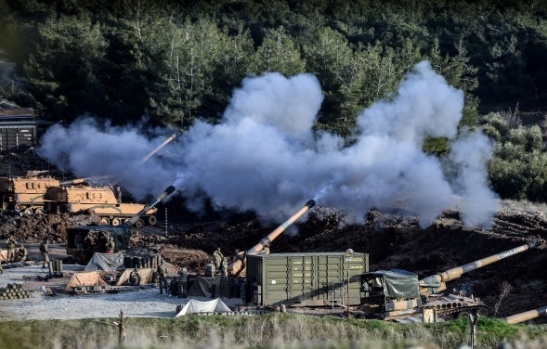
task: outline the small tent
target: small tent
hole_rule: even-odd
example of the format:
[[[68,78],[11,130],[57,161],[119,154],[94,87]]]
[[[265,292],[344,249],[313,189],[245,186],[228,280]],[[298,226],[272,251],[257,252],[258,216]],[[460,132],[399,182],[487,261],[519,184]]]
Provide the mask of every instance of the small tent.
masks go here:
[[[219,288],[220,282],[220,277],[213,277],[197,276],[190,287],[188,291],[188,296],[205,297],[211,297],[213,285],[214,287],[215,285],[217,294],[219,294],[220,290]]]
[[[146,269],[140,269],[138,270],[138,274],[140,278],[140,283],[141,285],[151,283],[154,271],[154,269],[148,268]],[[120,276],[120,277],[116,283],[117,286],[122,285],[129,281],[130,276],[134,268],[127,268]]]
[[[220,313],[233,312],[219,297],[215,299],[210,301],[200,301],[193,299],[190,300],[175,317],[201,313]]]
[[[73,274],[70,279],[65,288],[65,292],[72,292],[74,287],[89,286],[106,286],[108,285],[103,279],[98,271],[94,271],[92,272],[85,272]]]
[[[93,256],[86,266],[84,270],[87,271],[95,271],[97,270],[112,271],[123,266],[124,258],[123,253],[104,253],[94,252]]]

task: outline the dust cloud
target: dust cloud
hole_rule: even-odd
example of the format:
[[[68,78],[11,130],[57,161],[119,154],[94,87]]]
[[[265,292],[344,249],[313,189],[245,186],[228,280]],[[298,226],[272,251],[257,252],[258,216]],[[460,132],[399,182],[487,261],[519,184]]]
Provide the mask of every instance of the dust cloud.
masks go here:
[[[419,218],[420,225],[426,226],[445,209],[460,209],[466,225],[489,227],[498,204],[497,196],[489,189],[485,164],[492,154],[493,144],[480,132],[458,132],[464,101],[463,92],[452,87],[424,61],[418,64],[407,75],[393,95],[366,108],[357,118],[358,130],[349,146],[337,135],[313,130],[323,99],[319,81],[311,74],[302,74],[287,78],[276,72],[244,79],[240,88],[236,89],[218,125],[198,120],[182,135],[164,147],[144,164],[139,161],[171,134],[172,130],[147,130],[142,124],[116,127],[85,115],[68,127],[57,125],[50,128],[42,139],[38,154],[80,177],[112,174],[138,199],[156,195],[173,182],[192,210],[199,211],[207,197],[217,209],[227,208],[254,211],[264,219],[283,221],[313,197],[320,206],[336,207],[362,221],[370,208]],[[450,155],[441,160],[422,151],[422,146],[427,137],[446,137],[454,141]]]

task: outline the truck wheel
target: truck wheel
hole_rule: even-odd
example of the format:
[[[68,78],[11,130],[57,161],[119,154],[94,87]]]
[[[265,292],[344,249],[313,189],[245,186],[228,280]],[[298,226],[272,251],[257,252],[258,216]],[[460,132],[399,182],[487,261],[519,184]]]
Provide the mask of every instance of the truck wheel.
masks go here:
[[[39,207],[40,208],[36,208],[34,212],[36,213],[34,214],[43,214],[44,212],[43,208]]]
[[[144,227],[144,221],[141,219],[140,219],[135,222],[135,226],[136,228],[140,228]]]
[[[112,225],[115,226],[119,226],[121,224],[120,219],[116,218],[113,218],[112,221]]]
[[[157,221],[157,218],[155,216],[152,216],[148,217],[148,224],[152,226],[156,225]]]
[[[24,215],[29,215],[33,214],[33,213],[32,209],[28,208],[27,208],[23,211]]]
[[[110,220],[108,218],[104,217],[103,216],[100,220],[100,225],[110,225]]]

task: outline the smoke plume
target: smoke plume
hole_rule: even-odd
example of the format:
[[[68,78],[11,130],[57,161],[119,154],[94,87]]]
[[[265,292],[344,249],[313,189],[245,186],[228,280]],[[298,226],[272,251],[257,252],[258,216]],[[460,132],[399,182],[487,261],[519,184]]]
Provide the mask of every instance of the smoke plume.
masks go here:
[[[202,208],[204,198],[209,198],[215,207],[255,211],[261,218],[282,220],[290,216],[310,198],[316,199],[319,205],[338,208],[363,220],[367,210],[372,208],[419,217],[420,224],[425,227],[445,209],[459,208],[466,224],[486,227],[497,210],[497,199],[488,186],[485,163],[492,153],[492,144],[480,133],[467,132],[457,139],[457,127],[462,115],[464,93],[448,85],[445,79],[434,72],[428,62],[421,62],[405,77],[396,93],[388,100],[379,101],[366,109],[358,116],[355,142],[347,147],[339,136],[325,132],[312,132],[323,98],[318,80],[313,75],[303,74],[287,78],[277,73],[244,79],[241,87],[235,90],[221,121],[214,125],[199,120],[182,136],[170,143],[143,165],[139,161],[171,133],[165,130],[143,133],[139,126],[115,127],[84,117],[68,127],[54,126],[44,135],[39,151],[41,155],[58,166],[65,166],[80,177],[109,174],[117,175],[123,186],[139,199],[151,194],[155,196],[168,184],[174,183],[188,202],[189,208],[196,211]],[[452,153],[443,162],[421,151],[424,141],[429,136],[453,139]]]

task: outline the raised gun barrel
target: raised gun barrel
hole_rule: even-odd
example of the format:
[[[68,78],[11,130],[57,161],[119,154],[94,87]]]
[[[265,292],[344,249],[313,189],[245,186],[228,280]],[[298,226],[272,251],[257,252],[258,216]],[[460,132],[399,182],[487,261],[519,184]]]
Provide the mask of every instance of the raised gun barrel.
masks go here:
[[[316,204],[315,200],[309,200],[301,209],[268,235],[259,241],[260,242],[246,252],[247,255],[255,255],[259,253],[268,245],[275,239],[280,235],[292,224],[303,215]],[[244,270],[245,256],[242,252],[236,256],[236,260],[232,264],[229,269],[229,274],[233,276],[237,276],[241,274]]]
[[[30,170],[32,171],[27,171],[26,176],[27,178],[36,177],[40,175],[49,173],[49,170]]]
[[[175,133],[173,134],[154,149],[141,159],[141,164],[146,162],[151,157],[167,144],[171,141],[177,137],[177,134]]]
[[[459,278],[465,273],[488,265],[499,261],[506,258],[526,251],[538,245],[537,240],[506,251],[478,260],[434,275],[429,276],[419,280],[420,294],[425,296],[442,291],[446,290],[446,282]]]
[[[304,206],[304,207],[273,231],[264,238],[260,240],[260,242],[246,252],[248,255],[252,255],[257,254],[264,249],[264,247],[268,245],[275,239],[280,235],[292,224],[298,219],[306,212],[310,209],[315,206],[316,202],[313,200],[309,200]]]
[[[536,309],[509,316],[502,319],[504,321],[508,324],[514,324],[526,321],[543,316],[547,316],[547,306],[543,306],[541,307]]]
[[[102,176],[89,177],[83,178],[79,178],[62,182],[58,183],[62,186],[70,186],[82,184],[86,184],[90,182],[104,180],[110,179],[113,177],[109,175],[104,175]]]
[[[123,223],[126,227],[131,227],[140,219],[151,209],[153,208],[166,197],[175,191],[175,187],[174,186],[170,186],[165,189],[163,193],[157,197],[154,201],[148,204],[140,211],[135,215]]]

